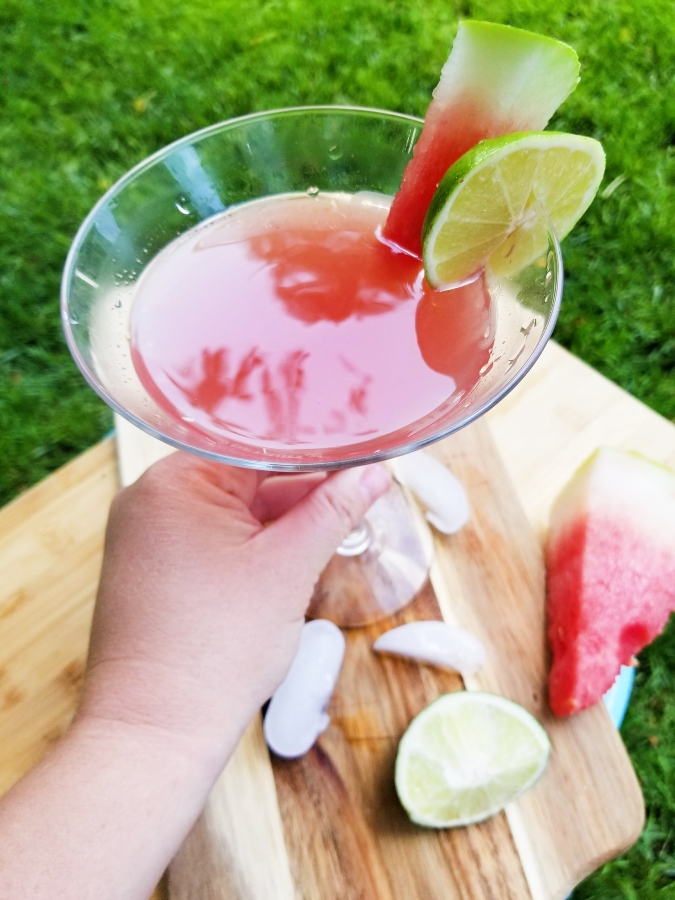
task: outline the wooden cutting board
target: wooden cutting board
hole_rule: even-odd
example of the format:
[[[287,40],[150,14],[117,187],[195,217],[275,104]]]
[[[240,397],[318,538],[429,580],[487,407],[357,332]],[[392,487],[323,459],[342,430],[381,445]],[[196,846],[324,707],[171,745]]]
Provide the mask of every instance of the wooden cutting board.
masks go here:
[[[329,711],[333,722],[312,751],[299,761],[271,760],[283,836],[291,879],[280,900],[296,897],[383,898],[545,898],[562,897],[601,862],[616,855],[638,838],[643,818],[641,793],[623,745],[602,704],[566,721],[556,720],[548,711],[546,696],[547,651],[544,633],[544,572],[541,552],[483,423],[475,423],[432,449],[459,477],[467,489],[472,509],[471,522],[455,537],[436,535],[432,582],[405,611],[371,627],[348,630],[345,662]],[[527,707],[544,723],[553,744],[549,767],[537,785],[500,815],[483,824],[457,830],[422,830],[410,824],[396,799],[392,778],[397,745],[411,718],[442,693],[463,688],[459,678],[427,666],[374,656],[371,644],[381,631],[413,619],[442,618],[470,629],[487,647],[488,663],[467,687],[497,691]],[[194,897],[267,897],[249,887],[267,863],[257,853],[249,854],[237,884],[224,893],[210,892],[218,856],[231,873],[234,851],[222,856],[231,828],[219,829],[219,818],[209,809],[169,871],[170,900],[187,900]],[[221,795],[236,796],[244,773],[234,778],[226,770],[210,804],[217,808]],[[253,832],[261,818],[259,805],[243,808],[232,803],[233,814]],[[250,848],[264,846],[262,831]]]
[[[483,825],[452,832],[430,832],[409,826],[392,793],[391,770],[396,741],[412,715],[441,691],[461,688],[457,678],[412,663],[374,658],[369,645],[382,626],[350,632],[347,658],[331,710],[333,723],[312,754],[292,764],[269,760],[258,721],[252,725],[220,780],[210,802],[171,870],[173,898],[416,897],[561,897],[584,874],[634,841],[643,822],[641,797],[620,740],[601,706],[560,724],[549,719],[543,699],[544,649],[541,610],[543,580],[540,551],[484,427],[466,430],[433,450],[449,462],[467,485],[474,510],[471,525],[454,538],[438,539],[432,583],[399,618],[447,616],[484,636],[491,658],[474,687],[498,690],[522,702],[542,718],[555,746],[550,768],[537,786],[504,814]],[[105,518],[116,484],[114,447],[106,440],[0,512],[0,791],[4,791],[45,752],[67,726],[77,697],[100,562]],[[675,465],[675,428],[552,344],[531,374],[490,416],[490,424],[531,523],[540,529],[552,498],[576,465],[600,442],[630,447]],[[142,440],[123,467],[124,481],[132,480],[157,451]]]

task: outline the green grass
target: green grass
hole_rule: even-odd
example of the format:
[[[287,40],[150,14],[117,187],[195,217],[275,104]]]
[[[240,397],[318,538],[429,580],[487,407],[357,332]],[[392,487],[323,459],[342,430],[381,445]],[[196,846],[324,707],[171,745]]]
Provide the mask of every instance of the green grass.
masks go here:
[[[51,4],[29,0],[4,0],[0,15],[0,500],[4,502],[100,438],[111,426],[110,413],[84,384],[65,349],[58,318],[58,287],[63,260],[77,226],[99,195],[134,163],[174,139],[209,123],[253,110],[313,102],[348,102],[423,114],[454,35],[458,16],[490,19],[549,33],[574,45],[582,61],[582,83],[550,125],[602,139],[607,152],[606,198],[599,198],[564,246],[567,282],[557,339],[666,417],[675,418],[675,25],[672,0],[557,0],[480,0],[451,3],[446,0],[251,0],[246,4],[225,0],[64,0]],[[643,655],[635,694],[623,732],[649,804],[647,829],[635,848],[588,880],[576,893],[580,898],[675,898],[675,705],[666,702],[675,687],[675,631],[672,627]]]

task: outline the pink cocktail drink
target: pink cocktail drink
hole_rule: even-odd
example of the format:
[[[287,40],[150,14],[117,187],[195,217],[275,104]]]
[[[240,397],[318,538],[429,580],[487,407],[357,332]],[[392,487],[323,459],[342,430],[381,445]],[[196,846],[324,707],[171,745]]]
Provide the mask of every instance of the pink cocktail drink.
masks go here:
[[[482,277],[461,288],[440,293],[427,285],[420,260],[389,245],[379,234],[388,210],[388,198],[374,194],[311,193],[268,197],[242,205],[200,224],[170,244],[153,260],[136,287],[131,316],[132,359],[143,386],[160,408],[194,434],[264,448],[270,462],[294,449],[320,450],[323,461],[343,459],[343,448],[365,442],[373,452],[387,452],[414,436],[415,423],[461,403],[476,385],[489,360],[494,338],[494,317],[490,296]]]
[[[384,459],[423,447],[471,422],[497,402],[528,370],[549,336],[558,309],[560,260],[553,235],[547,255],[515,279],[497,279],[488,271],[460,289],[438,292],[426,286],[420,261],[380,235],[421,127],[419,120],[387,112],[338,107],[311,107],[260,113],[215,125],[165,148],[126,175],[93,209],[77,235],[64,271],[62,313],[65,333],[76,361],[91,385],[111,407],[150,434],[173,445],[226,463],[287,472],[326,470]]]

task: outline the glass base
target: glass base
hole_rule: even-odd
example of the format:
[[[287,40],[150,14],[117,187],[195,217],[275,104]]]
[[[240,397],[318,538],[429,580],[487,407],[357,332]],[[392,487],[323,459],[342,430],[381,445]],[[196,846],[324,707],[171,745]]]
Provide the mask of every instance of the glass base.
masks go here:
[[[325,618],[342,627],[355,627],[368,624],[396,613],[412,601],[427,579],[433,550],[431,541],[425,541],[415,523],[413,511],[409,508],[404,492],[395,482],[387,493],[372,506],[364,520],[348,537],[331,560],[319,579],[307,614],[309,618]]]

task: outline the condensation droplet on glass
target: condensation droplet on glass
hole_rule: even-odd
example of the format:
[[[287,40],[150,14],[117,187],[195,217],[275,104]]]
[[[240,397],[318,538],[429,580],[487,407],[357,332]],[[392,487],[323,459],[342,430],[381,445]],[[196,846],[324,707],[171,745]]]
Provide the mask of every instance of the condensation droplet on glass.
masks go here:
[[[548,285],[550,284],[552,280],[553,274],[549,269],[546,273],[545,280],[545,284]]]
[[[311,186],[306,189],[306,194],[309,196],[316,196],[319,194],[320,190],[317,186]]]
[[[479,375],[483,376],[487,374],[492,370],[495,361],[489,360],[479,371]]]
[[[69,317],[69,324],[74,325],[80,324],[79,323],[79,319],[76,315],[72,314]]]
[[[115,303],[114,308],[116,309],[120,309],[122,305],[122,304],[121,300],[119,300]]]
[[[190,215],[190,210],[187,206],[180,202],[176,202],[175,205],[176,208],[181,214],[186,215]]]
[[[340,159],[343,154],[343,151],[339,149],[338,145],[335,145],[331,147],[330,146],[328,154],[330,159],[334,161]]]

